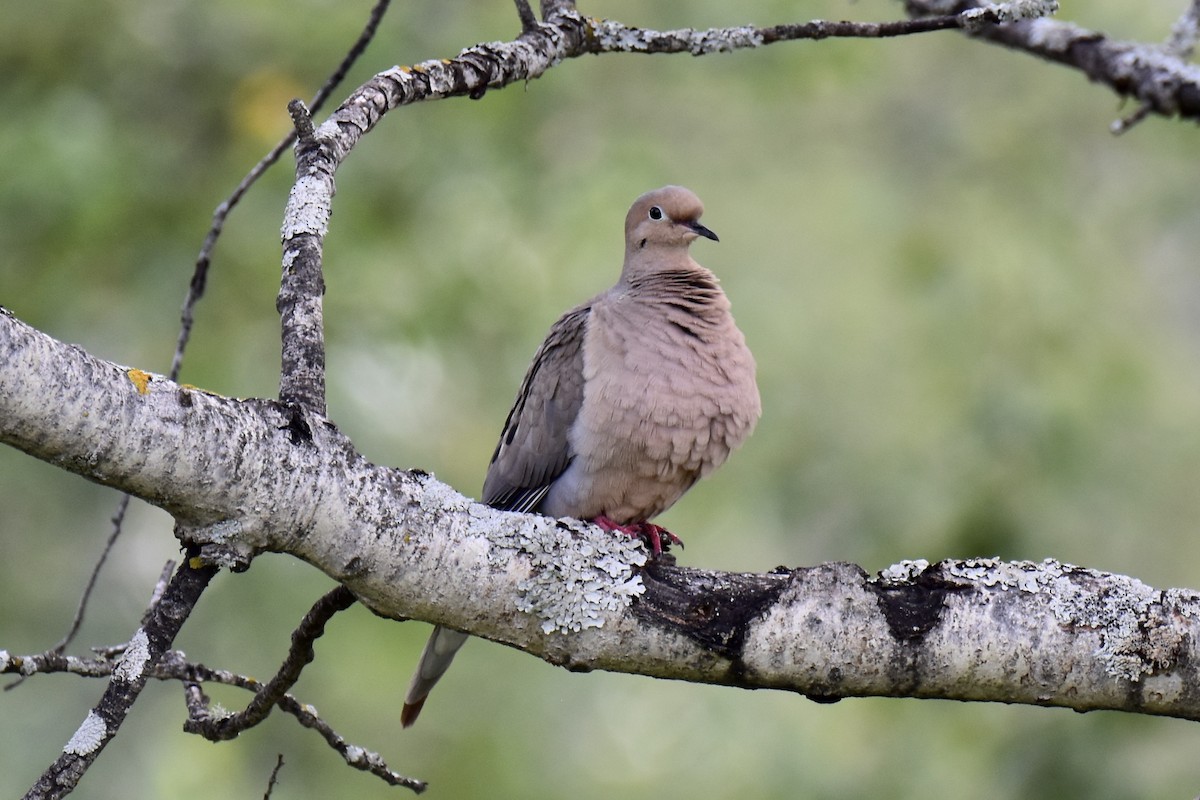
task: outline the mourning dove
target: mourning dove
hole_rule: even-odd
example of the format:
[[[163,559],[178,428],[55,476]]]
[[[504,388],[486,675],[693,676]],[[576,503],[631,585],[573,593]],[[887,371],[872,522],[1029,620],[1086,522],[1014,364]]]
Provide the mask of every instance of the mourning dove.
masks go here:
[[[677,538],[647,521],[666,510],[698,480],[715,470],[751,433],[761,413],[754,360],[730,312],[730,304],[715,275],[689,257],[689,243],[701,236],[717,241],[717,235],[698,222],[704,208],[698,198],[684,187],[668,186],[640,196],[626,215],[624,266],[616,285],[563,315],[551,328],[526,374],[493,455],[483,487],[483,502],[500,509],[590,520],[609,530],[644,538],[656,556],[663,542],[679,543]],[[401,719],[404,728],[414,723],[428,695],[468,635],[438,626],[429,639],[409,689]]]

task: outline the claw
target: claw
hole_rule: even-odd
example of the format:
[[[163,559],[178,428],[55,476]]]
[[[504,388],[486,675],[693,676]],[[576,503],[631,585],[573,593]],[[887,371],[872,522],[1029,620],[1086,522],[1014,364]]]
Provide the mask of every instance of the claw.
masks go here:
[[[643,539],[653,556],[659,556],[672,545],[678,545],[681,549],[685,545],[677,536],[659,525],[647,522],[636,522],[624,525],[617,523],[605,515],[600,515],[592,521],[604,530],[621,533],[630,537]]]

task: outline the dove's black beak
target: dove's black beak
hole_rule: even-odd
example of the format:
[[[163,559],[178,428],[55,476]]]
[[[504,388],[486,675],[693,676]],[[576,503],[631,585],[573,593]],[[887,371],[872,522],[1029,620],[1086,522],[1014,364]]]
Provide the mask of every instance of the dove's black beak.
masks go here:
[[[703,225],[696,221],[691,221],[684,224],[698,235],[719,242],[717,234]]]

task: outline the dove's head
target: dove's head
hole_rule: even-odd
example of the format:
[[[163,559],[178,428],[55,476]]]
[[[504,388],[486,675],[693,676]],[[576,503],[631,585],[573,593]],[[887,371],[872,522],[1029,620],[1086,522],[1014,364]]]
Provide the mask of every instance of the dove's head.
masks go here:
[[[685,253],[688,245],[700,235],[718,242],[717,235],[697,221],[703,212],[703,206],[699,198],[689,190],[680,186],[667,186],[644,194],[635,201],[627,215],[625,226],[627,257],[640,251],[652,251],[664,249],[676,249]]]

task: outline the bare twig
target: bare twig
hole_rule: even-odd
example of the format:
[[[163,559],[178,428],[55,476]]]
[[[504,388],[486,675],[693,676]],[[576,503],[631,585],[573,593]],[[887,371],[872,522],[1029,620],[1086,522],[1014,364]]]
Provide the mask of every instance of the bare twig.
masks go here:
[[[333,615],[352,606],[356,598],[346,588],[339,586],[322,597],[310,610],[293,633],[289,653],[276,675],[264,685],[250,679],[226,673],[220,676],[220,683],[231,683],[255,692],[255,696],[243,711],[232,714],[214,714],[207,699],[196,680],[219,679],[214,672],[203,673],[194,665],[184,665],[183,670],[191,676],[185,686],[185,701],[189,710],[189,717],[184,726],[185,731],[199,734],[212,741],[230,740],[264,720],[275,706],[292,715],[304,726],[320,733],[327,743],[341,755],[348,765],[375,775],[391,785],[404,786],[418,793],[426,788],[425,782],[393,772],[377,753],[349,743],[308,706],[301,703],[287,692],[298,680],[303,669],[315,656],[312,643],[323,634],[325,625]]]
[[[222,232],[228,215],[254,183],[272,166],[277,162],[281,154],[295,142],[295,132],[287,135],[262,158],[238,184],[230,195],[216,207],[208,230],[194,266],[193,274],[181,313],[181,326],[169,375],[172,380],[178,380],[194,321],[194,307],[204,293],[213,251]],[[314,96],[309,106],[310,114],[319,111],[373,39],[380,23],[392,0],[377,0],[361,33],[337,67]]]
[[[329,746],[339,753],[347,764],[356,769],[375,775],[390,785],[408,788],[417,793],[423,792],[427,787],[427,782],[402,775],[391,770],[381,756],[377,753],[351,744],[337,733],[323,720],[289,695],[285,695],[279,702],[280,709],[295,716],[300,724],[318,732],[326,741]]]
[[[122,493],[111,521],[113,526],[100,554],[93,566],[88,580],[82,593],[73,618],[65,635],[46,652],[50,654],[61,654],[75,637],[81,627],[89,600],[98,578],[99,573],[121,532],[123,522],[131,497],[128,493]],[[12,690],[25,681],[25,675],[4,687],[5,691]]]
[[[192,716],[184,725],[185,731],[199,734],[212,741],[230,740],[264,720],[272,709],[298,680],[304,667],[315,658],[313,643],[323,634],[325,625],[333,615],[350,607],[356,599],[346,588],[339,586],[326,594],[310,609],[292,635],[292,645],[284,662],[274,677],[259,689],[245,710],[234,714],[218,715],[207,713]]]
[[[402,786],[419,793],[426,788],[426,782],[392,771],[379,753],[348,742],[320,717],[310,705],[301,702],[292,694],[284,693],[274,701],[281,711],[294,717],[302,726],[315,731],[338,753],[349,766],[374,775],[392,786]],[[250,677],[188,661],[182,652],[169,649],[149,671],[149,677],[162,681],[173,680],[183,682],[185,701],[191,719],[201,719],[212,714],[200,683],[212,683],[240,688],[258,694],[264,692],[264,685]],[[27,675],[61,673],[97,678],[109,677],[120,663],[117,657],[124,648],[115,648],[94,659],[85,659],[48,653],[17,657],[0,650],[0,673]]]
[[[271,796],[276,785],[279,773],[284,765],[284,758],[282,753],[278,754],[276,763],[270,775],[267,787],[264,796],[264,800],[270,800]]]

